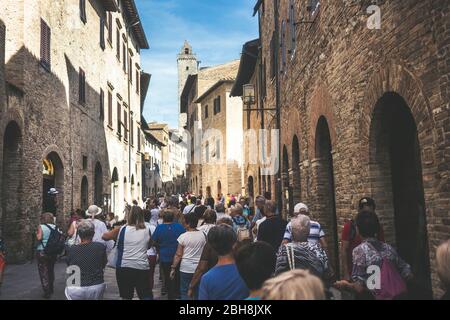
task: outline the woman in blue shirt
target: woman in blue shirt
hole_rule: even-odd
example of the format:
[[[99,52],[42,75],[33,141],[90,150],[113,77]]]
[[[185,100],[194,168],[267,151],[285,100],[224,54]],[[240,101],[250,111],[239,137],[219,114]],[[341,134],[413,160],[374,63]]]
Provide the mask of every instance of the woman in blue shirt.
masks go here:
[[[167,290],[169,300],[174,300],[178,298],[179,292],[179,278],[178,271],[173,281],[170,277],[171,266],[178,246],[178,237],[182,234],[186,232],[185,228],[179,223],[174,223],[174,212],[171,210],[165,210],[163,213],[163,224],[158,225],[152,236],[152,241],[159,253],[160,267],[164,281],[164,285]]]

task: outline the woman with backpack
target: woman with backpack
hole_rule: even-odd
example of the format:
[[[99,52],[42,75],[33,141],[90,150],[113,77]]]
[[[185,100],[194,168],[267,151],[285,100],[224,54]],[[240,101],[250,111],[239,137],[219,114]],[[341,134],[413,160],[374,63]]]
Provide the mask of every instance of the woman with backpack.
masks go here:
[[[353,250],[353,269],[351,278],[351,282],[346,280],[336,282],[334,286],[340,289],[349,289],[355,291],[358,297],[365,299],[390,300],[406,298],[407,292],[407,286],[406,282],[412,280],[413,276],[411,271],[411,267],[401,258],[393,247],[376,239],[380,229],[379,219],[372,210],[363,210],[358,215],[356,219],[357,230],[363,242]],[[378,267],[379,272],[370,271],[372,268],[374,271]],[[371,286],[375,283],[380,286]]]
[[[250,221],[245,218],[243,214],[243,207],[239,204],[238,204],[230,210],[233,223],[233,229],[237,235],[238,242],[241,242],[245,240],[251,239],[251,235],[250,230],[251,225]]]
[[[36,236],[38,243],[36,252],[39,275],[44,293],[44,299],[49,299],[53,293],[54,289],[54,265],[55,265],[59,249],[52,247],[55,245],[54,240],[56,237],[57,233],[62,236],[54,223],[54,215],[48,212],[41,215],[41,223],[38,227]],[[62,248],[64,250],[64,243]]]

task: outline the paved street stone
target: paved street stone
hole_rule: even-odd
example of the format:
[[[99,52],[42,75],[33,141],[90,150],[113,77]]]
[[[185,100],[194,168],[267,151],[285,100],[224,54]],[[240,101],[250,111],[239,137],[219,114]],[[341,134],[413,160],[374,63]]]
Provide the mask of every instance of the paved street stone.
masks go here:
[[[32,261],[34,262],[20,265],[8,265],[5,271],[4,282],[0,292],[0,300],[44,300],[36,261]],[[50,300],[67,300],[64,293],[66,277],[65,273],[66,265],[63,261],[59,261],[55,266],[55,277],[54,294]],[[120,300],[119,291],[116,280],[115,270],[110,268],[106,268],[105,273],[105,282],[107,286],[104,296],[104,300]],[[159,279],[159,268],[157,267],[155,271],[155,287],[153,291],[154,299],[158,300],[166,298],[161,296],[161,282]],[[136,294],[134,299],[138,299]]]

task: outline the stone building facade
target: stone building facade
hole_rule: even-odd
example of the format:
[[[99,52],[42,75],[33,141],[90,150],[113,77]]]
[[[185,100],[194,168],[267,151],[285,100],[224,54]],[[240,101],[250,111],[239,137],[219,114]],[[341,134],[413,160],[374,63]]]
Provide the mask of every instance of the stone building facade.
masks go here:
[[[450,236],[450,197],[449,82],[450,66],[448,62],[449,40],[448,26],[449,2],[443,0],[421,1],[376,1],[377,6],[369,8],[373,1],[326,1],[258,0],[254,12],[259,15],[261,48],[258,60],[253,68],[254,74],[246,79],[255,84],[263,99],[257,99],[259,108],[262,102],[266,108],[274,107],[279,109],[281,131],[280,156],[284,207],[301,200],[310,206],[313,217],[321,222],[326,230],[332,262],[339,268],[338,247],[343,224],[356,213],[358,200],[364,196],[372,196],[377,204],[377,209],[388,243],[395,245],[402,257],[411,264],[416,277],[423,286],[423,293],[437,296],[441,293],[436,272],[435,248]],[[252,126],[261,127],[261,119],[252,114]],[[276,176],[272,176],[270,186],[275,189]]]
[[[241,194],[242,142],[243,137],[242,122],[242,99],[229,96],[235,79],[231,77],[227,79],[221,79],[195,101],[200,106],[202,127],[203,134],[200,148],[202,163],[201,185],[205,188],[206,195],[216,198],[221,194],[232,194],[236,195]],[[237,74],[237,65],[235,71]]]
[[[0,108],[0,200],[1,234],[9,248],[8,262],[22,262],[31,257],[36,228],[42,211],[53,211],[59,224],[64,230],[70,211],[79,208],[85,209],[94,203],[120,215],[125,200],[129,202],[139,193],[141,176],[139,144],[141,140],[140,123],[142,92],[139,87],[142,74],[139,57],[141,49],[149,48],[141,24],[131,26],[127,23],[138,17],[134,1],[121,1],[119,8],[116,1],[86,1],[13,0],[0,2],[0,18],[6,26],[6,41],[1,51],[5,50],[6,103]],[[49,195],[48,191],[54,187],[60,193],[55,197]]]
[[[202,148],[204,132],[203,127],[203,119],[204,113],[202,112],[201,105],[197,100],[199,98],[215,85],[222,80],[235,79],[239,64],[239,60],[215,66],[200,68],[197,74],[189,75],[181,95],[180,101],[181,101],[180,111],[187,120],[183,137],[188,146],[187,163],[187,178],[189,183],[190,191],[199,195],[206,195],[206,185],[203,185],[203,179],[202,162],[204,159],[204,150]],[[219,104],[223,105],[228,97],[221,95]],[[211,111],[213,115],[213,105],[211,105]],[[217,188],[217,181],[213,183]]]

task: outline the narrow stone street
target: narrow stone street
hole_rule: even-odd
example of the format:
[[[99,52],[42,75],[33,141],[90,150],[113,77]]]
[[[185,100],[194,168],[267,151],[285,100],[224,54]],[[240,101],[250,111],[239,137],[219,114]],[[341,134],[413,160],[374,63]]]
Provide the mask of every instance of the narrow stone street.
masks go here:
[[[4,283],[0,290],[0,300],[44,300],[36,262],[20,265],[13,265],[7,266],[4,278]],[[67,300],[64,293],[65,287],[66,277],[65,273],[66,265],[63,261],[59,261],[55,266],[55,292],[50,300]],[[104,295],[104,300],[120,300],[119,292],[116,280],[115,270],[110,268],[106,268],[104,277],[107,288]],[[159,279],[159,268],[157,267],[155,271],[155,287],[153,291],[155,300],[161,300],[167,297],[161,297],[161,282]],[[134,299],[138,299],[136,294]]]

